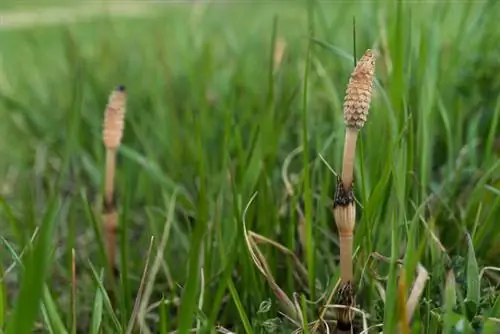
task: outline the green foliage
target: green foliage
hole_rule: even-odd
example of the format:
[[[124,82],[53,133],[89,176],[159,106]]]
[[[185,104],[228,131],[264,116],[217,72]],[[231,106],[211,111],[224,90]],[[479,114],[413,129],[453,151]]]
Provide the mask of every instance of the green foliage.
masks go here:
[[[86,22],[0,30],[0,133],[0,233],[1,237],[0,324],[5,333],[31,333],[36,326],[57,334],[71,331],[71,250],[75,248],[77,273],[77,331],[95,333],[123,333],[131,317],[137,315],[137,327],[147,333],[187,332],[197,326],[200,332],[214,333],[217,326],[239,333],[290,333],[298,326],[282,315],[276,297],[250,258],[243,235],[243,211],[253,195],[257,194],[246,212],[245,227],[296,252],[307,269],[307,282],[299,282],[293,261],[274,248],[259,244],[278,285],[303,310],[306,321],[315,321],[326,299],[311,303],[333,287],[338,276],[338,241],[331,211],[336,179],[334,173],[340,171],[344,130],[342,110],[343,97],[354,59],[373,46],[379,50],[376,87],[368,121],[359,136],[354,179],[358,217],[355,232],[355,273],[359,286],[358,306],[369,314],[369,325],[383,325],[388,333],[398,324],[397,284],[399,272],[396,260],[402,257],[410,289],[420,262],[431,274],[412,320],[413,333],[468,332],[495,332],[500,315],[499,280],[494,268],[483,274],[483,267],[499,267],[500,168],[498,50],[500,34],[496,27],[500,7],[494,1],[420,4],[404,2],[314,2],[292,2],[286,6],[269,3],[157,5],[133,18],[117,17],[91,18]],[[117,184],[120,219],[117,278],[106,261],[99,219],[105,157],[101,136],[102,117],[108,94],[118,84],[124,84],[129,92],[124,140],[118,154]],[[146,284],[146,309],[132,314],[152,235],[159,268]],[[274,45],[281,39],[287,42],[282,62],[276,67]],[[297,227],[304,217],[306,248],[299,242]],[[167,225],[170,233],[164,247],[159,241]],[[381,253],[389,261],[374,260],[373,252]],[[353,51],[353,19],[356,25]]]

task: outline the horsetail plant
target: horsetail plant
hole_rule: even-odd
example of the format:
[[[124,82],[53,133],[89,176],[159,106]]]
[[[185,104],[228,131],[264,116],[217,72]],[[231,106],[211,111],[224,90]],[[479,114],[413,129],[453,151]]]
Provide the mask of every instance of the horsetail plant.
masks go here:
[[[353,264],[352,260],[353,250],[353,235],[356,211],[353,188],[353,180],[356,145],[358,133],[367,120],[373,87],[376,54],[369,48],[356,65],[350,77],[344,100],[344,121],[346,128],[343,157],[342,174],[337,180],[337,187],[334,200],[334,217],[340,238],[340,258],[341,284],[338,291],[337,299],[338,303],[347,306],[354,306]],[[337,326],[339,330],[349,330],[352,325],[353,312],[348,308],[339,311]]]
[[[105,111],[103,129],[103,141],[106,148],[105,182],[104,189],[104,198],[102,215],[108,263],[111,269],[115,269],[116,235],[118,223],[114,184],[116,166],[116,158],[117,150],[121,143],[123,135],[125,111],[126,109],[126,97],[125,87],[120,85],[111,93]]]

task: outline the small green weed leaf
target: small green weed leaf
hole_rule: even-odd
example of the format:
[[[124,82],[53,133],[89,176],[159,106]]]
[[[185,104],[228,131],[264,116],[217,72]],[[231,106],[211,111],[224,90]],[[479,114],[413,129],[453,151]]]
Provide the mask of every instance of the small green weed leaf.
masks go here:
[[[256,312],[260,314],[262,313],[268,313],[272,305],[270,298],[269,300],[264,301],[260,304],[259,308],[260,309]]]
[[[476,314],[478,309],[478,304],[466,298],[464,301],[465,310],[467,318],[467,319],[472,320]]]
[[[480,293],[479,270],[471,237],[468,233],[467,235],[468,248],[467,263],[467,293],[465,301],[465,304],[468,318],[470,319],[476,314],[480,299]]]
[[[282,329],[283,326],[282,325],[280,318],[272,318],[274,319],[269,319],[265,321],[262,323],[262,327],[266,333],[278,333],[280,329]]]
[[[500,296],[498,296],[490,312],[490,316],[492,317],[499,318],[500,316]]]

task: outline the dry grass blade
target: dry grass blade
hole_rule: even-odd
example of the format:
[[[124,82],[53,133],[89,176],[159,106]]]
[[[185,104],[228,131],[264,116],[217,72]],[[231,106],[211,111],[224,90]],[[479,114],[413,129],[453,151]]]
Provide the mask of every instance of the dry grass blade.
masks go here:
[[[289,177],[288,170],[290,164],[293,158],[297,156],[303,151],[303,147],[299,146],[292,151],[288,155],[283,162],[283,166],[281,171],[283,183],[284,183],[287,195],[287,197],[294,197],[294,192],[293,187]],[[301,249],[306,249],[306,239],[305,234],[306,236],[305,216],[302,210],[298,204],[296,206],[296,210],[299,216],[297,230],[299,238]]]
[[[256,244],[267,244],[277,249],[282,252],[282,253],[291,257],[298,271],[300,279],[307,284],[307,270],[294,252],[277,242],[267,238],[252,231],[248,231],[249,237],[253,239]]]
[[[251,238],[249,244],[254,254],[253,258],[256,265],[258,263],[261,269],[261,272],[267,281],[271,288],[273,292],[276,296],[280,302],[285,312],[292,318],[298,321],[302,322],[302,315],[300,311],[296,306],[290,299],[283,290],[279,287],[274,278],[269,267],[265,258],[255,243]]]
[[[216,329],[218,333],[227,334],[237,334],[219,325],[216,328]]]
[[[369,327],[368,327],[358,334],[366,334],[370,333],[370,331],[376,328],[382,327],[385,325],[383,324],[375,324],[377,325],[373,325]]]
[[[500,283],[498,280],[499,280],[499,277],[497,276],[491,275],[491,274],[495,272],[500,273],[500,269],[499,267],[487,266],[480,271],[479,279],[482,280],[482,278],[486,273],[487,275],[489,274],[491,278],[492,278],[498,282],[496,283]]]
[[[254,240],[250,237],[246,227],[246,223],[245,220],[247,211],[257,194],[256,192],[251,198],[243,213],[243,230],[246,244],[252,260],[258,269],[267,281],[286,313],[293,319],[302,323],[302,315],[300,309],[295,308],[294,304],[286,294],[277,284],[269,268],[264,256],[260,251]]]
[[[419,263],[417,265],[417,277],[414,283],[409,297],[408,298],[406,306],[407,314],[407,319],[410,323],[412,319],[417,306],[420,304],[421,297],[426,285],[426,283],[429,277],[428,271],[426,270],[424,266]]]
[[[148,276],[138,314],[139,324],[142,333],[151,333],[145,321],[146,315],[150,310],[147,306],[154,287],[154,282],[160,268],[164,260],[165,249],[169,238],[171,225],[172,225],[177,193],[175,192],[172,196],[168,210],[167,216],[160,242],[157,248],[155,257],[150,270]]]
[[[429,277],[429,273],[421,263],[418,263],[416,268],[417,276],[413,284],[411,292],[406,303],[406,313],[407,323],[410,323],[412,319],[417,306],[420,304],[420,300],[426,285],[426,283]],[[375,259],[380,260],[385,262],[390,263],[390,259],[380,254],[380,253],[375,252],[370,255]],[[397,264],[401,266],[403,265],[403,260],[397,260]]]
[[[116,156],[118,147],[120,146],[123,135],[126,99],[125,87],[119,85],[111,94],[107,105],[105,111],[103,129],[103,142],[106,149],[105,183],[104,190],[104,201],[102,217],[104,226],[108,260],[110,268],[115,268],[116,236],[118,221],[118,217],[115,198],[114,185],[116,166]]]
[[[334,298],[338,288],[340,286],[341,280],[339,279],[333,289],[329,295],[325,305],[330,305],[332,302]],[[324,307],[321,311],[319,318],[319,320],[324,320],[324,318],[328,309],[327,307]],[[315,334],[319,327],[319,323],[316,323],[313,327],[312,332]]]
[[[133,310],[127,326],[126,333],[129,334],[134,330],[135,325],[135,321],[139,312],[140,307],[145,286],[146,278],[149,270],[149,266],[150,258],[154,241],[154,237],[152,235],[146,258],[146,261],[141,279],[139,288]]]

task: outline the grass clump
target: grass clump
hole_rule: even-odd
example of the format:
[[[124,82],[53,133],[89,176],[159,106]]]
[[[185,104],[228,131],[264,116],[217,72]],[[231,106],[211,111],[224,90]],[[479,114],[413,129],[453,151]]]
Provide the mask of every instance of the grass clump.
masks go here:
[[[499,34],[495,29],[499,4],[488,2],[414,4],[402,2],[390,7],[379,3],[329,3],[317,1],[303,5],[195,3],[158,6],[135,17],[97,17],[84,22],[47,23],[43,26],[0,30],[5,47],[0,52],[0,130],[6,140],[0,142],[0,211],[1,259],[0,328],[7,333],[51,332],[114,333],[188,333],[332,332],[344,320],[354,330],[422,333],[475,332],[496,333],[500,316],[498,242],[499,187],[498,132],[500,111],[493,68]],[[363,57],[355,56],[357,50],[379,50],[371,99],[351,119],[341,112],[353,58],[363,67]],[[109,101],[108,93],[118,82],[126,86],[127,113],[122,140],[103,147],[102,108]],[[104,200],[115,209],[108,236],[94,205]],[[349,281],[354,295],[347,303],[337,297]],[[336,188],[349,192],[345,208],[339,206]],[[359,127],[369,103],[372,117],[359,131],[351,127]],[[353,16],[357,25],[354,49],[352,36]]]

